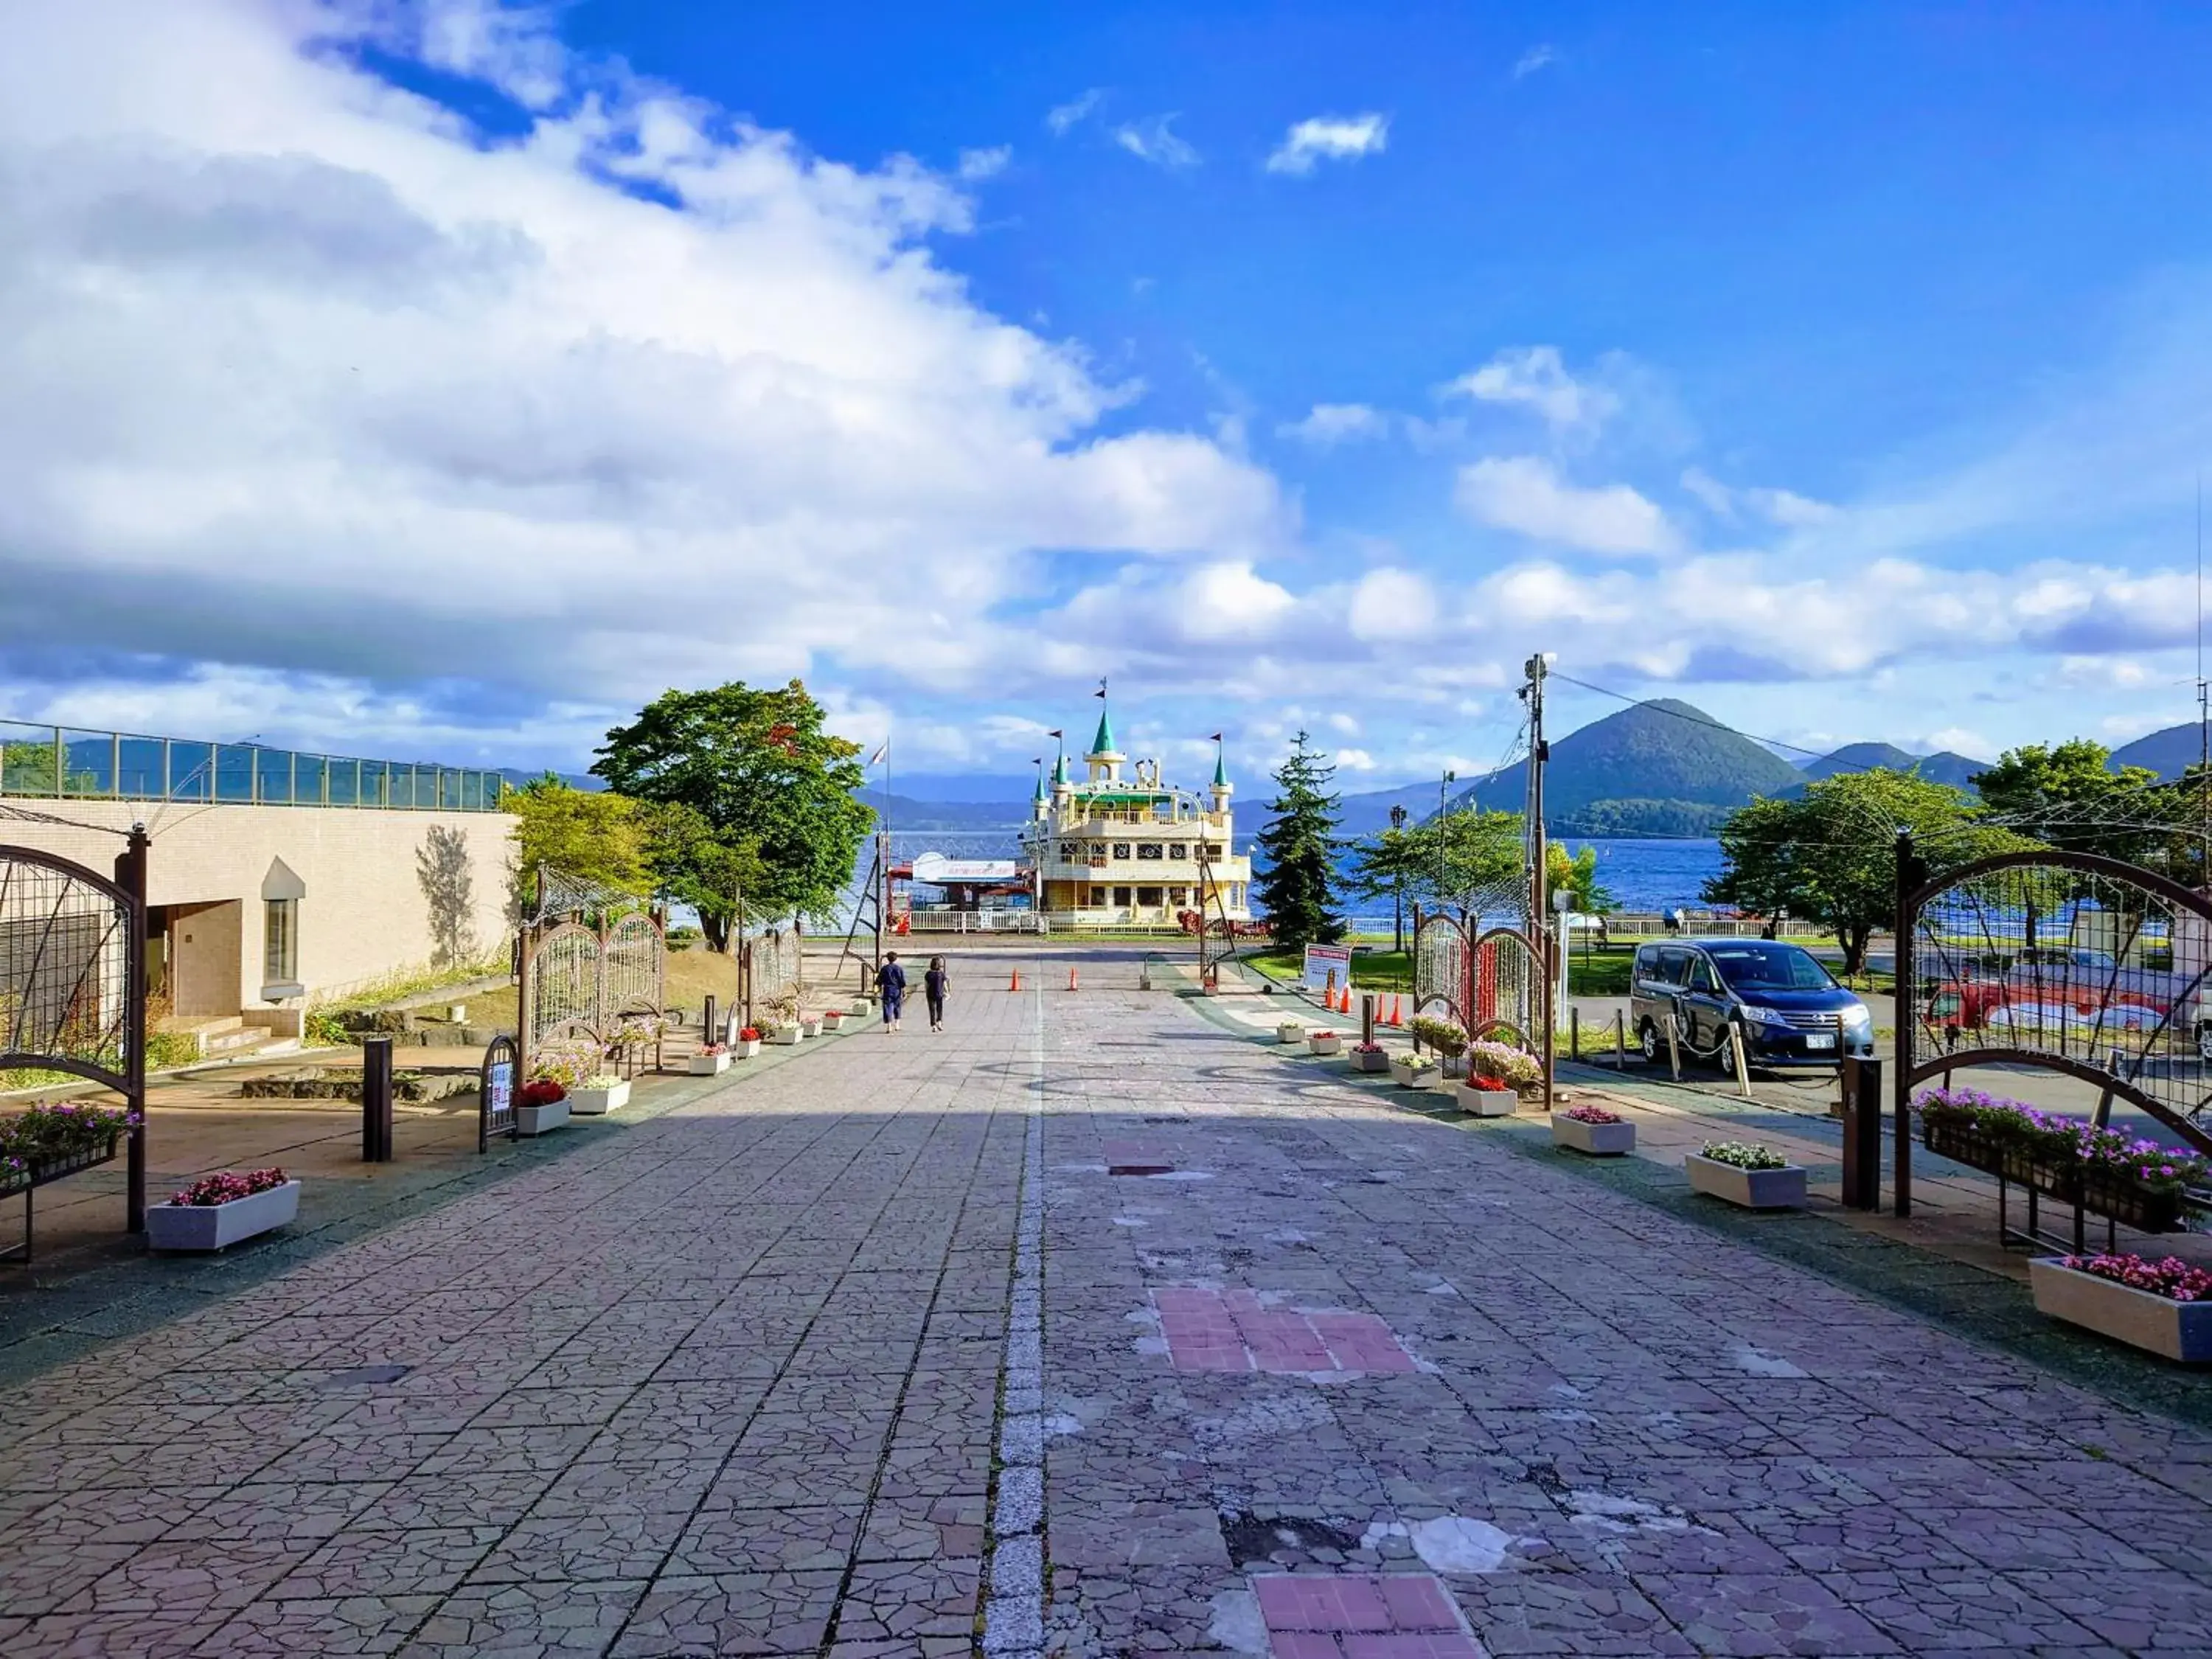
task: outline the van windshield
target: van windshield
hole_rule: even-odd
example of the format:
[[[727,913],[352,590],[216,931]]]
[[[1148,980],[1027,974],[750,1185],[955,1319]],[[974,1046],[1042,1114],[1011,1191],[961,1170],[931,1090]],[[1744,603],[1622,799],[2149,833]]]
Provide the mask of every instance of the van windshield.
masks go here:
[[[1835,983],[1826,969],[1807,951],[1795,945],[1761,942],[1709,948],[1708,953],[1730,988],[1741,992],[1757,990],[1814,991],[1828,989]]]

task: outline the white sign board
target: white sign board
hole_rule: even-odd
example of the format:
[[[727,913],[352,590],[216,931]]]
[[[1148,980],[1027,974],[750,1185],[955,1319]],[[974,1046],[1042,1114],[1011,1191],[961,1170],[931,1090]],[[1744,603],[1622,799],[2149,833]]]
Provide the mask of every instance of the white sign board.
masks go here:
[[[1341,992],[1350,987],[1351,949],[1346,946],[1310,945],[1305,947],[1302,985],[1305,989],[1322,990],[1328,988],[1333,972],[1334,988]]]

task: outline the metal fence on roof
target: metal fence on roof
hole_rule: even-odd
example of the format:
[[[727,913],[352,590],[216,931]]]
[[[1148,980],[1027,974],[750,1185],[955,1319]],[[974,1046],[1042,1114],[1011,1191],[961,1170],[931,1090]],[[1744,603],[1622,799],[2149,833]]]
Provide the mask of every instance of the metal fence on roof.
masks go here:
[[[91,799],[455,811],[499,811],[503,781],[498,771],[322,755],[248,744],[228,744],[0,721],[0,797],[82,799]]]

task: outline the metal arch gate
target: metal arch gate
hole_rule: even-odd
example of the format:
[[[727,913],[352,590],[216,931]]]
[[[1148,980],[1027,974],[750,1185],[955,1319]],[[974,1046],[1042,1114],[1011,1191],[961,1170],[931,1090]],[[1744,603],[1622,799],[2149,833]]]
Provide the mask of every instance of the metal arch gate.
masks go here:
[[[1504,1037],[1542,1062],[1547,1108],[1551,1098],[1553,978],[1547,942],[1512,927],[1498,926],[1479,932],[1470,942],[1466,923],[1440,913],[1424,915],[1416,911],[1414,937],[1414,1010],[1417,1016],[1437,1007],[1475,1042]]]
[[[2157,873],[2102,855],[2052,851],[2007,854],[1978,860],[1933,879],[1921,880],[1908,845],[1900,844],[1897,967],[1898,1054],[1893,1086],[1896,1209],[1911,1212],[1911,1091],[1925,1081],[1980,1064],[2025,1065],[2076,1077],[2101,1091],[2094,1121],[2104,1125],[2115,1099],[2130,1103],[2198,1151],[2212,1157],[2212,900]]]
[[[103,1085],[123,1096],[131,1124],[126,1130],[126,1229],[142,1235],[145,1226],[146,868],[149,841],[143,829],[133,829],[110,879],[83,866],[32,848],[0,845],[0,1071],[27,1067],[61,1071]],[[30,1260],[33,1192],[40,1184],[113,1158],[112,1144],[106,1156],[0,1174],[0,1196],[21,1193],[25,1204],[25,1243],[12,1256]]]
[[[560,921],[526,920],[520,932],[517,952],[518,1002],[516,1076],[526,1079],[532,1055],[547,1041],[564,1034],[585,1038],[605,1048],[612,1044],[626,1017],[662,1015],[665,1006],[665,921],[658,911],[632,908],[611,921],[602,917],[596,926],[576,914]]]

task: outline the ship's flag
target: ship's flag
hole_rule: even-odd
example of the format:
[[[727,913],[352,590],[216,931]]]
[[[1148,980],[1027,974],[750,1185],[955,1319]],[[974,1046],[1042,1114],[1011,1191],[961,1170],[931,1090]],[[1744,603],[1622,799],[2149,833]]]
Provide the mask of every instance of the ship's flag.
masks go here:
[[[885,741],[869,759],[866,764],[871,767],[879,764],[884,760],[888,753],[888,740]]]

